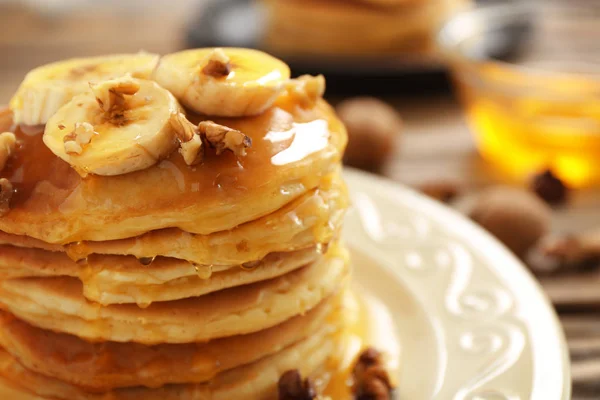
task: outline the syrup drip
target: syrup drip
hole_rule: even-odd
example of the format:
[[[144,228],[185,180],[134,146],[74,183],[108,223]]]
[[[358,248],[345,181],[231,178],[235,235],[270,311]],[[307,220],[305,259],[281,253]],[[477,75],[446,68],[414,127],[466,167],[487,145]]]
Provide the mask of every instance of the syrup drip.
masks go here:
[[[317,253],[322,254],[328,253],[327,252],[329,248],[329,243],[317,243],[316,245],[316,249]]]
[[[139,263],[145,266],[148,266],[153,263],[156,258],[157,257],[142,257],[138,259]]]
[[[211,277],[212,273],[213,266],[212,265],[208,265],[192,264],[196,273],[197,276],[202,279],[208,279]]]
[[[261,263],[261,261],[259,260],[257,261],[253,261],[244,263],[239,266],[244,270],[249,271],[256,269]]]
[[[144,309],[149,307],[152,303],[153,302],[149,301],[147,302],[139,302],[138,301],[137,306],[140,308]]]
[[[81,266],[85,266],[88,265],[88,257],[86,257],[76,260],[76,263]]]
[[[82,242],[75,242],[65,246],[65,249],[67,256],[77,263],[80,260],[86,259],[90,253],[87,248],[86,244]]]

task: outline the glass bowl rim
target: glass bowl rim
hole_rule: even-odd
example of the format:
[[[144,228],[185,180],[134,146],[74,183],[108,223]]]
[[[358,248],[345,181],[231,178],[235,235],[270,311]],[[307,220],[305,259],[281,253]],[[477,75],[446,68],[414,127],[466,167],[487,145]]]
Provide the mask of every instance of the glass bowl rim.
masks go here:
[[[435,39],[439,52],[452,64],[460,64],[478,75],[482,75],[477,68],[483,64],[492,64],[509,72],[516,75],[533,76],[550,79],[584,79],[597,86],[600,92],[600,67],[597,72],[559,72],[546,69],[542,67],[527,65],[521,65],[507,61],[492,58],[483,60],[468,55],[458,49],[460,43],[476,34],[476,23],[488,22],[480,32],[489,32],[512,22],[519,21],[533,25],[536,19],[536,5],[530,1],[519,1],[514,2],[483,4],[475,5],[462,9],[441,24]],[[488,78],[479,77],[487,80]]]

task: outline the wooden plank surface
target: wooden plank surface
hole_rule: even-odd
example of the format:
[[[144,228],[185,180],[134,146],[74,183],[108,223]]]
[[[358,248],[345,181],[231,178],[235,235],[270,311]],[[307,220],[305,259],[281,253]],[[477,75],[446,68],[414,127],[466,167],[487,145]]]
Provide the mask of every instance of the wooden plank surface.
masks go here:
[[[192,13],[188,7],[192,0],[181,0],[175,3],[155,1],[148,1],[144,14],[136,13],[133,7],[118,13],[111,7],[80,8],[71,13],[58,12],[54,10],[39,14],[22,7],[0,6],[0,23],[3,33],[0,37],[0,103],[6,103],[28,70],[38,65],[68,57],[144,50],[165,53],[179,49],[182,43],[184,23]],[[478,155],[459,106],[450,95],[404,100],[396,98],[386,99],[397,107],[405,120],[405,128],[397,143],[397,155],[385,170],[385,175],[396,181],[415,186],[428,182],[448,180],[460,183],[469,193],[494,183],[514,183],[484,162]],[[600,306],[600,273],[592,271],[585,275],[575,275],[547,280],[549,292],[565,312],[561,314],[573,359],[574,399],[600,399]],[[554,211],[553,230],[560,233],[576,232],[600,226],[600,192],[596,190],[584,190],[574,193],[568,206]],[[169,13],[164,8],[165,4],[169,4]]]

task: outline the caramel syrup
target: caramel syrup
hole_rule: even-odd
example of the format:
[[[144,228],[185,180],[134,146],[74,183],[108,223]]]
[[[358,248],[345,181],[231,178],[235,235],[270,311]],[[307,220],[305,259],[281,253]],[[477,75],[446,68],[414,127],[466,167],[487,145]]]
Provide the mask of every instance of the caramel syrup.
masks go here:
[[[123,219],[155,213],[159,221],[161,210],[168,213],[203,203],[208,207],[235,202],[241,197],[248,197],[270,183],[284,181],[284,177],[299,173],[298,166],[301,161],[308,169],[311,158],[325,166],[338,162],[345,141],[343,127],[324,102],[311,109],[302,109],[282,98],[276,105],[261,115],[244,118],[211,118],[216,122],[242,131],[252,139],[252,146],[245,157],[238,158],[228,151],[218,156],[209,148],[202,164],[191,167],[186,165],[178,152],[174,152],[170,157],[145,170],[117,176],[81,176],[64,161],[53,154],[43,143],[43,127],[19,127],[13,128],[19,145],[0,176],[11,180],[16,193],[11,202],[11,211],[4,220],[6,224],[33,223],[43,216],[45,223],[67,224],[82,216],[100,214],[111,224]],[[205,118],[190,114],[189,119],[196,123]],[[323,171],[310,173],[313,180]],[[1,126],[2,130],[9,130],[11,126]],[[288,195],[282,186],[282,196]]]
[[[57,189],[52,197],[45,199],[52,202],[46,205],[52,208],[58,207],[72,191],[79,179],[78,174],[65,162],[53,154],[42,142],[44,126],[12,127],[12,121],[3,120],[5,126],[0,126],[0,131],[13,131],[17,139],[17,145],[14,153],[10,156],[4,169],[0,172],[0,176],[10,180],[15,191],[11,204],[12,208],[25,204],[39,184],[50,186]]]

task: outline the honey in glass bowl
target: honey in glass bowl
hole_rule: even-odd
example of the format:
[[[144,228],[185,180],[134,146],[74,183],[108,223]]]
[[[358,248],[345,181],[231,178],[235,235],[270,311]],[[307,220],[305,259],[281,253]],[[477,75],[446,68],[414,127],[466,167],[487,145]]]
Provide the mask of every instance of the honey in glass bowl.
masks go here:
[[[542,2],[520,2],[481,6],[460,14],[446,23],[439,34],[439,43],[450,59],[455,85],[482,156],[514,178],[522,180],[541,170],[550,169],[571,187],[580,187],[600,184],[600,2],[569,0],[547,0]]]

